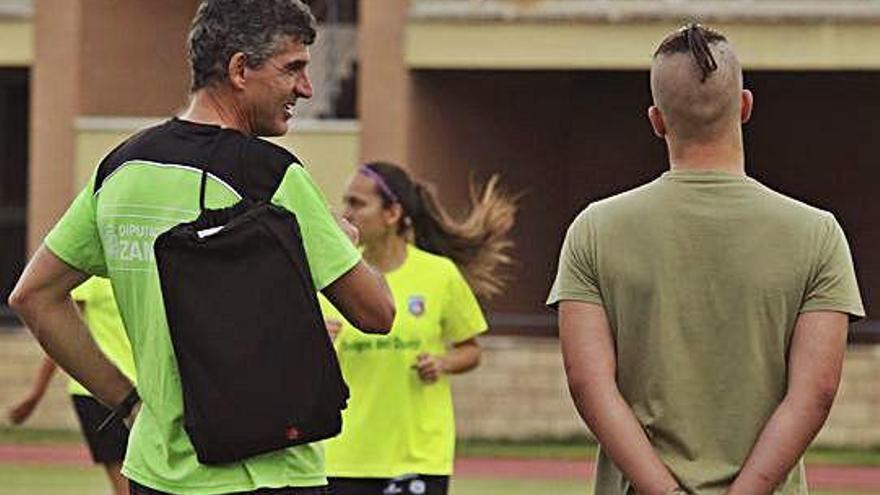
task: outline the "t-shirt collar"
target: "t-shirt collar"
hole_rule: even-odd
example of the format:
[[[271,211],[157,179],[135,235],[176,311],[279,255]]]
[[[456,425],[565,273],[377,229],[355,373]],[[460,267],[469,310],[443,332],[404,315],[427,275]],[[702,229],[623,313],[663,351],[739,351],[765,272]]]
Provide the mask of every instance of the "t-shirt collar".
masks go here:
[[[751,180],[747,175],[715,170],[669,170],[661,175],[661,179],[670,181],[687,183],[688,182],[712,182],[716,183],[723,182],[748,182]]]

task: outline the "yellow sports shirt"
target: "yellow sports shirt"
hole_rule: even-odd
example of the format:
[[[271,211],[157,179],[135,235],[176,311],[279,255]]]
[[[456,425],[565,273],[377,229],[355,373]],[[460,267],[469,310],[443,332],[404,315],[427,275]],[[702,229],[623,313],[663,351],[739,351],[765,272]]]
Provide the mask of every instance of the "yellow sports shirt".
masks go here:
[[[135,381],[135,370],[131,347],[124,328],[109,279],[97,277],[91,277],[71,292],[71,296],[76,302],[84,304],[83,317],[94,339],[102,351],[130,380]],[[69,393],[73,395],[80,395],[91,396],[90,392],[72,378],[68,386]]]
[[[449,377],[443,376],[433,384],[422,383],[414,367],[419,353],[426,352],[436,356],[444,354],[447,345],[466,340],[486,330],[487,325],[475,296],[454,263],[448,259],[408,246],[405,263],[396,270],[385,275],[393,296],[397,312],[393,327],[388,335],[367,335],[356,330],[322,297],[321,302],[325,319],[344,322],[335,342],[342,370],[351,391],[348,407],[343,414],[343,429],[340,435],[325,442],[327,476],[386,478],[408,473],[451,475],[454,455],[454,420]]]

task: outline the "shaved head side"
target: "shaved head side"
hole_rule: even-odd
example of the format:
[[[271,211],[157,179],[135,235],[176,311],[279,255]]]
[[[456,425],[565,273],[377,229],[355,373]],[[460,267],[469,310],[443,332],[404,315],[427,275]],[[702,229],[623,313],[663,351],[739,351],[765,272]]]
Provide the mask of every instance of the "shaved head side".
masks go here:
[[[693,25],[673,33],[663,41],[654,56],[651,71],[651,88],[654,104],[659,109],[669,136],[682,141],[702,140],[716,137],[740,126],[741,120],[742,69],[732,46],[722,34]]]

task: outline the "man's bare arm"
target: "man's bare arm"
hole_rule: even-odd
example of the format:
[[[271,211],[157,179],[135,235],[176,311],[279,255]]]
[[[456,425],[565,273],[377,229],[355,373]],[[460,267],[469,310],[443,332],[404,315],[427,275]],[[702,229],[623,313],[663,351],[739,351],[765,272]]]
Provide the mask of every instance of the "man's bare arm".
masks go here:
[[[364,332],[385,334],[389,332],[394,320],[395,308],[389,289],[382,275],[372,269],[361,260],[354,268],[321,291],[352,325]]]
[[[100,350],[83,322],[68,292],[89,277],[67,265],[42,245],[29,263],[9,298],[9,305],[15,310],[49,356],[69,374],[108,406],[116,407],[132,389],[133,385],[109,360]]]
[[[764,427],[743,468],[728,492],[729,495],[751,495],[770,494],[785,478],[802,455],[825,421],[830,411],[839,384],[846,345],[847,314],[823,311],[802,313],[798,318],[792,339],[788,364],[788,385],[785,397]]]
[[[559,327],[563,358],[570,391],[578,411],[598,440],[605,452],[630,481],[640,495],[658,495],[670,493],[679,485],[654,451],[640,424],[620,393],[616,381],[616,356],[613,338],[604,308],[598,305],[577,301],[562,301],[559,306]]]

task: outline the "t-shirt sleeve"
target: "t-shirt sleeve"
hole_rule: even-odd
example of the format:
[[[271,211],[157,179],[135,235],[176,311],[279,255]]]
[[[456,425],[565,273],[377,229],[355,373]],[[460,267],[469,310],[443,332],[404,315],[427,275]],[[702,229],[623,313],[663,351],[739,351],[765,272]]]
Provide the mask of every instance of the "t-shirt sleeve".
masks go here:
[[[45,238],[44,243],[49,250],[66,263],[76,269],[87,274],[105,276],[107,272],[103,248],[96,219],[97,213],[97,198],[92,191],[93,180],[87,185],[75,199],[66,212]]]
[[[824,225],[825,233],[811,275],[800,312],[819,311],[837,311],[849,314],[852,319],[857,319],[865,316],[848,244],[844,232],[833,216],[829,215]]]
[[[487,330],[488,326],[479,303],[469,285],[456,266],[450,262],[449,273],[446,288],[446,293],[441,320],[443,341],[450,343],[458,343],[469,339]]]
[[[578,216],[567,231],[560,254],[557,274],[546,302],[549,307],[556,309],[560,301],[567,300],[574,300],[588,302],[603,305],[595,264],[594,237],[590,220],[590,211],[588,208]]]
[[[325,198],[304,168],[298,165],[291,165],[287,170],[281,183],[272,198],[272,203],[287,209],[295,214],[301,230],[306,255],[317,291],[321,290],[353,268],[360,259],[360,254],[339,226],[329,211]]]

